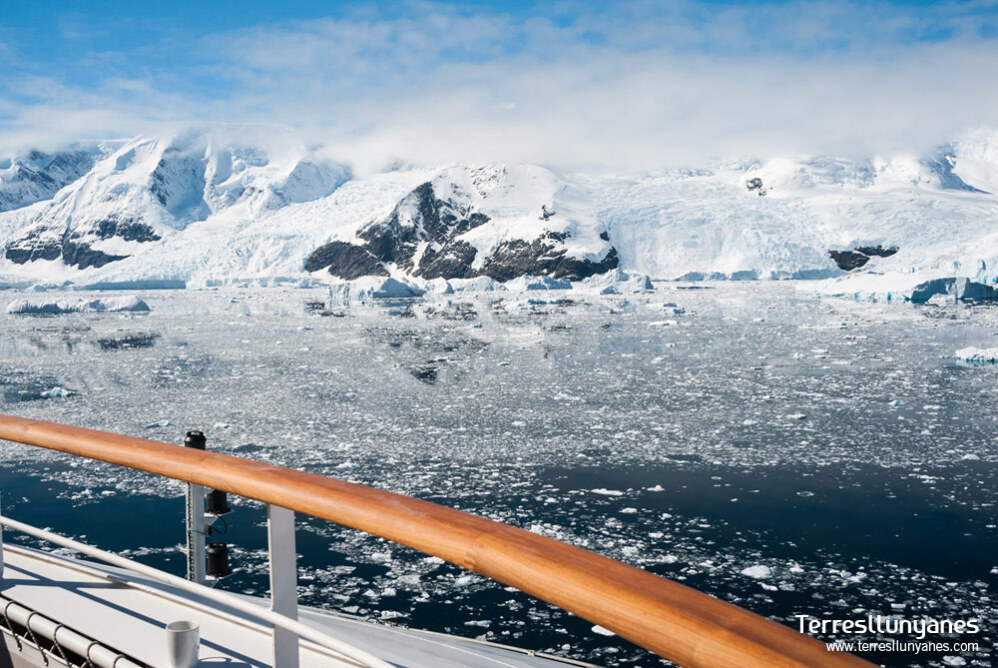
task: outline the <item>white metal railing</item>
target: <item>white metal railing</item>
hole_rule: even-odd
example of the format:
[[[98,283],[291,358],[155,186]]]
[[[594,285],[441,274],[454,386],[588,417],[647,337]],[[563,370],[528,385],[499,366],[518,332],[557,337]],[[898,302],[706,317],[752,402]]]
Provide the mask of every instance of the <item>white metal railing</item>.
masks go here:
[[[288,599],[290,595],[296,613],[297,595],[292,578],[290,594],[287,586],[288,556],[290,551],[292,577],[295,551],[293,536],[293,512],[287,509],[268,505],[269,533],[271,537],[271,578],[273,587],[272,609],[264,608],[227,592],[219,591],[103,550],[0,515],[0,525],[74,551],[120,568],[140,574],[154,580],[245,614],[273,626],[275,633],[275,653],[273,665],[279,668],[295,668],[298,664],[298,638],[303,638],[368,668],[393,668],[390,664],[364,650],[304,624],[284,614],[280,610],[288,610]],[[275,546],[274,537],[286,541],[289,532],[291,536],[290,545],[286,542]],[[0,564],[2,564],[2,549],[0,549]]]
[[[60,658],[68,664],[67,651],[85,660],[86,664],[98,668],[142,668],[141,665],[105,645],[12,600],[0,595],[0,613],[4,621],[2,631],[10,633],[16,642],[20,652],[25,641],[42,655],[45,665],[49,665],[46,654],[53,658]],[[39,636],[53,645],[51,649],[45,648],[38,640]],[[25,629],[20,636],[14,626],[15,624]]]

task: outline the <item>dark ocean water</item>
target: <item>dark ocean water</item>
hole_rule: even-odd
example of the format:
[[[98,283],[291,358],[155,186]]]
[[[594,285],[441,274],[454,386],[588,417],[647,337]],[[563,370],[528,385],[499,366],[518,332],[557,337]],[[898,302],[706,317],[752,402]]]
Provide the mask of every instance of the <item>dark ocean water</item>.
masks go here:
[[[452,297],[453,302],[356,309],[340,319],[305,316],[300,290],[145,294],[154,311],[144,317],[112,315],[6,319],[0,335],[0,375],[6,412],[179,443],[187,429],[204,429],[211,449],[383,487],[491,517],[613,556],[794,626],[797,613],[832,619],[864,618],[867,614],[982,620],[981,652],[959,656],[969,665],[989,665],[995,638],[998,531],[997,367],[966,367],[952,358],[959,346],[992,344],[997,328],[989,310],[931,309],[810,299],[782,286],[719,286],[716,290],[574,300]],[[608,665],[660,665],[660,661],[617,637],[595,633],[588,622],[424,555],[327,523],[299,517],[300,602],[428,629],[484,638]],[[182,574],[183,487],[145,475],[6,445],[0,473],[3,513]],[[235,573],[218,586],[234,591],[267,595],[265,512],[257,503],[232,498],[235,512],[225,518]],[[871,656],[888,665],[944,665],[957,657],[944,654]],[[69,396],[40,398],[55,386],[69,390]]]

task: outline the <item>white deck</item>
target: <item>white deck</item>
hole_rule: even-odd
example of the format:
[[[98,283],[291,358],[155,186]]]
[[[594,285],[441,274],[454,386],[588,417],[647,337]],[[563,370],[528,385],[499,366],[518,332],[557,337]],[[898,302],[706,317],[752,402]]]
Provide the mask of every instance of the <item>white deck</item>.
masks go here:
[[[74,630],[151,666],[166,666],[166,623],[181,620],[194,620],[201,628],[200,665],[223,664],[230,668],[271,666],[271,628],[242,615],[224,610],[218,605],[132,573],[90,562],[71,559],[4,544],[4,565],[0,590],[4,596]],[[401,667],[452,668],[544,667],[553,668],[567,664],[550,658],[539,657],[511,648],[450,636],[381,625],[345,615],[301,607],[299,620]],[[301,642],[301,667],[354,666],[358,665],[308,642]],[[268,603],[265,599],[245,597],[266,607]]]

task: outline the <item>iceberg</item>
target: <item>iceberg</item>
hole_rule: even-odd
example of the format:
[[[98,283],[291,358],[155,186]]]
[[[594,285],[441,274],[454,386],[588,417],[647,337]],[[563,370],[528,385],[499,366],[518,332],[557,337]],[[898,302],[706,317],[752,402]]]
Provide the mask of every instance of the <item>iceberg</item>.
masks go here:
[[[150,307],[143,301],[135,296],[117,298],[88,300],[77,302],[19,299],[9,303],[6,310],[8,314],[38,314],[47,315],[71,313],[131,312],[150,312]]]
[[[998,348],[988,348],[988,349],[972,347],[968,347],[956,351],[955,356],[959,361],[969,364],[979,365],[998,364]]]
[[[331,303],[346,305],[354,301],[364,302],[373,299],[400,299],[421,297],[425,294],[425,290],[411,283],[389,277],[366,277],[350,281],[336,284],[330,287]]]
[[[522,276],[506,282],[507,288],[514,290],[524,290],[528,291],[539,290],[565,290],[572,289],[572,283],[567,279],[561,279],[548,276]]]

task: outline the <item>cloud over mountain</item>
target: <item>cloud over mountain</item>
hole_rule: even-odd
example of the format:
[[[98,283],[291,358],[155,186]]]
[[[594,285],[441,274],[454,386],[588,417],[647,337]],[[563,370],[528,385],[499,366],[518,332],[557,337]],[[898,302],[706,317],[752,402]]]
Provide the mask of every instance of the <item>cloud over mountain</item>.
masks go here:
[[[147,133],[164,123],[189,120],[255,122],[298,128],[364,172],[400,158],[429,165],[451,162],[525,161],[564,167],[619,170],[695,163],[718,156],[800,153],[851,155],[926,149],[974,125],[998,125],[998,72],[988,64],[998,60],[998,20],[986,4],[946,3],[922,7],[884,3],[813,3],[795,4],[616,3],[597,10],[569,3],[505,12],[415,3],[391,12],[360,8],[323,18],[262,20],[250,26],[206,30],[168,24],[141,46],[110,38],[127,27],[110,22],[98,32],[76,24],[43,53],[1,30],[0,41],[12,55],[0,88],[0,147],[52,146],[69,139]]]

